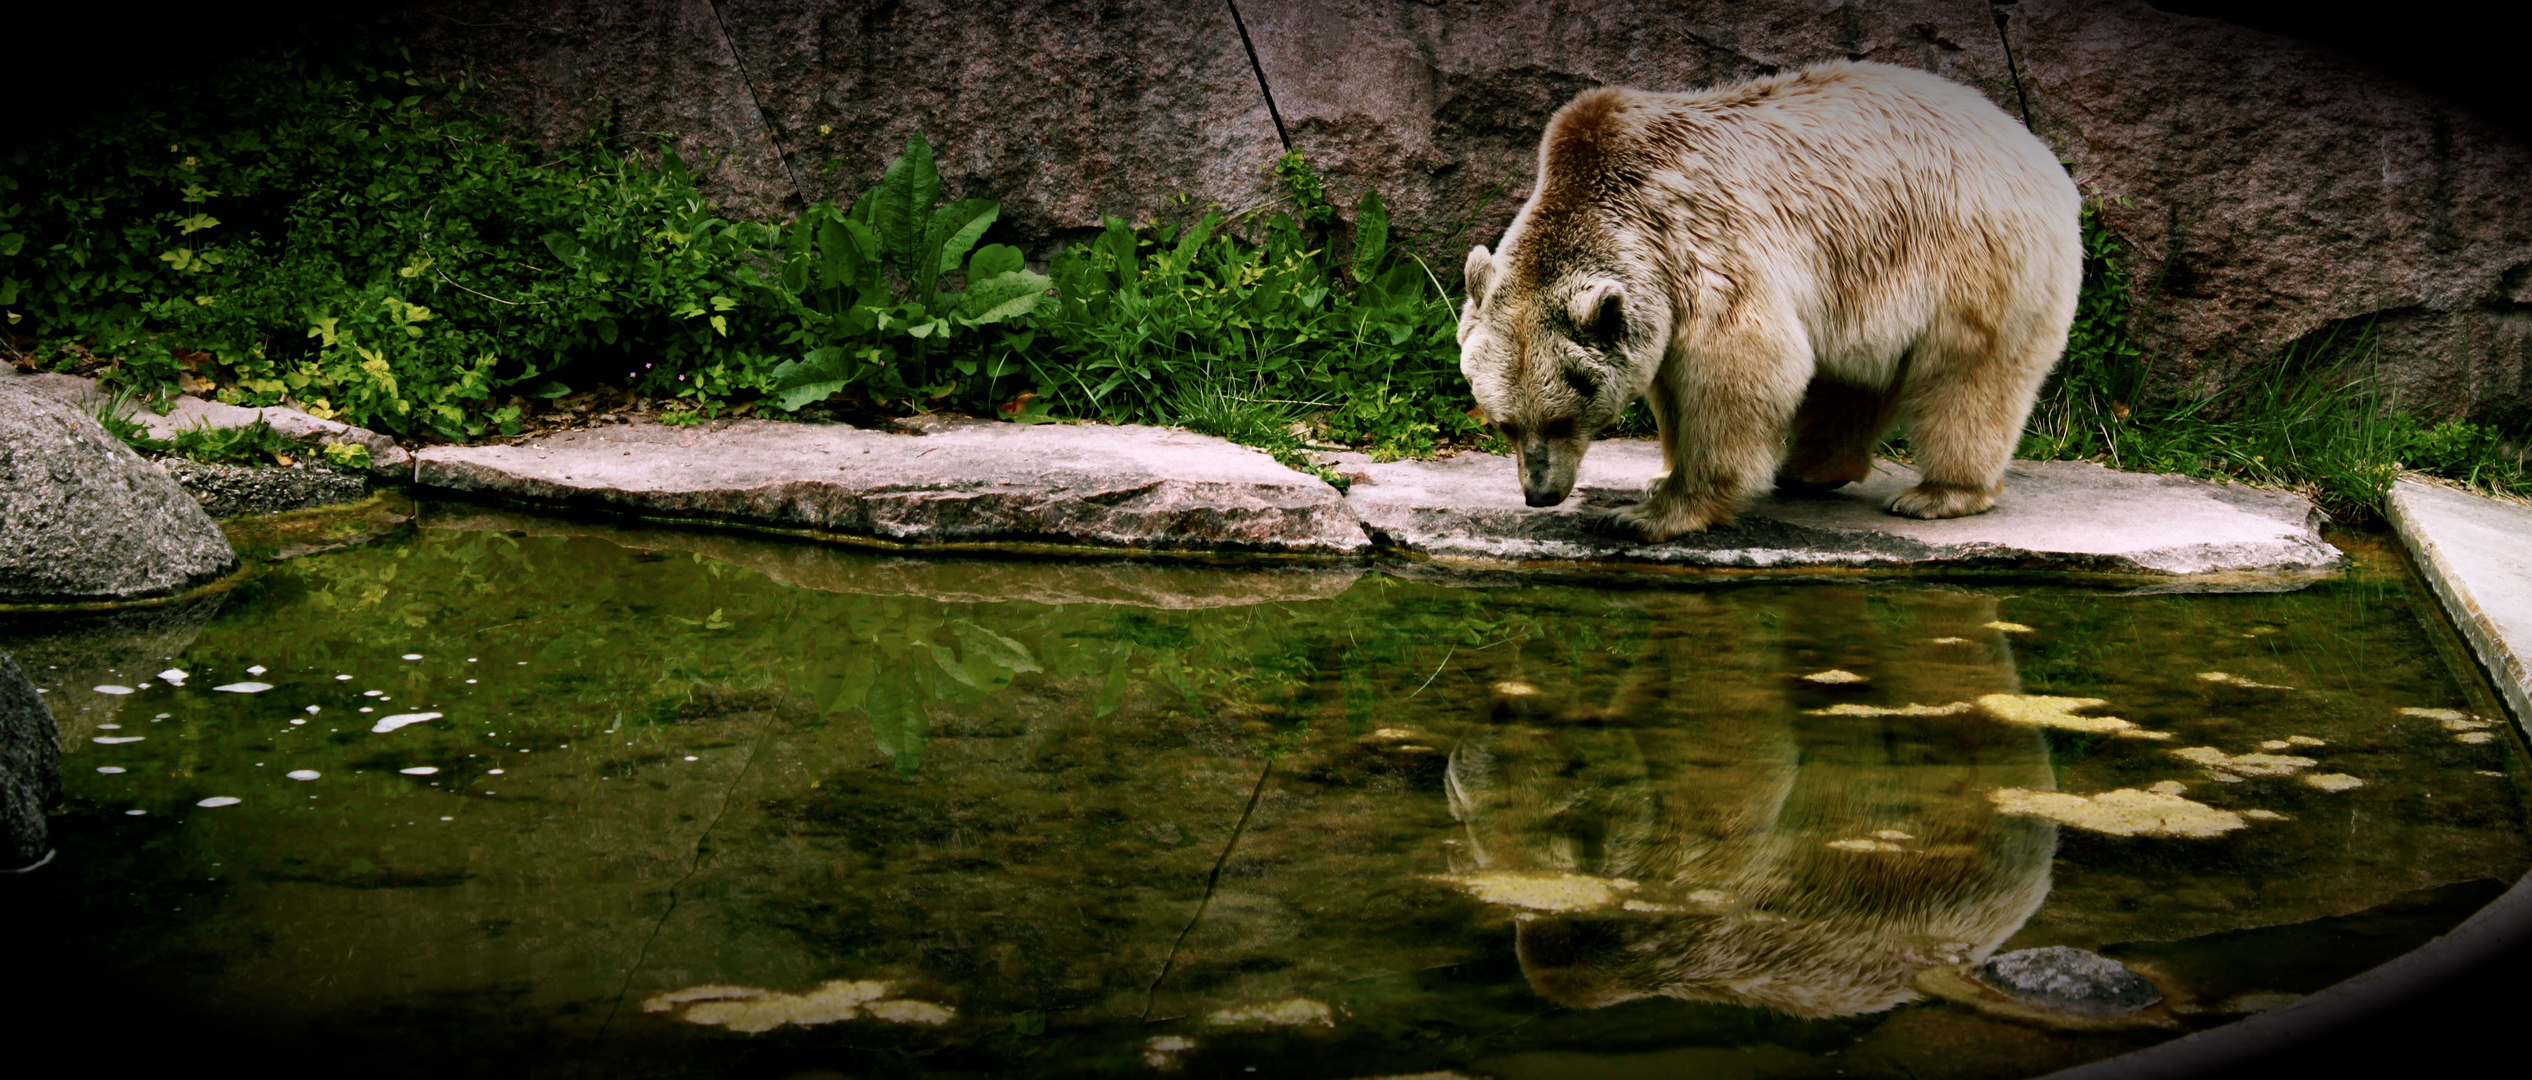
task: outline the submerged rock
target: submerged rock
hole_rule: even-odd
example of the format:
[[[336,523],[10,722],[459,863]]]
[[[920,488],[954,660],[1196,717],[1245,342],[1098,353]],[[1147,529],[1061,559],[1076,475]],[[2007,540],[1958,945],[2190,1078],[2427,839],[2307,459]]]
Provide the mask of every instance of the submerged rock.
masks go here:
[[[368,481],[364,475],[319,467],[301,468],[254,467],[169,459],[160,466],[201,503],[205,511],[217,519],[271,513],[359,501],[367,495]]]
[[[237,566],[232,547],[208,514],[165,473],[130,450],[90,416],[70,406],[0,384],[0,603],[95,602],[167,596],[215,580]]]
[[[1975,966],[1974,970],[1983,982],[2027,1004],[2085,1016],[2100,1016],[2134,1012],[2161,1002],[2164,996],[2149,981],[2118,962],[2099,954],[2062,945],[2003,953]]]
[[[44,859],[50,850],[47,810],[60,800],[62,793],[58,729],[36,688],[8,655],[0,652],[0,871],[25,867]]]

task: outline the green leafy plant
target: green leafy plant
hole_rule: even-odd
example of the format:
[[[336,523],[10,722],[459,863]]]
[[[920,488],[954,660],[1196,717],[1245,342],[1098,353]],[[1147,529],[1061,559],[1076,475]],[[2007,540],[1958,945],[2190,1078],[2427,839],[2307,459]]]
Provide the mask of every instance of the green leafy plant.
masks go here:
[[[1012,246],[978,243],[1000,214],[997,202],[970,198],[935,207],[941,184],[930,147],[919,133],[910,138],[904,154],[889,163],[881,181],[843,213],[821,203],[786,230],[788,241],[778,283],[764,281],[747,268],[737,274],[791,309],[802,327],[796,336],[817,347],[774,370],[772,384],[779,406],[792,411],[858,384],[869,384],[877,400],[927,402],[956,394],[963,380],[982,380],[988,400],[997,381],[1016,370],[1011,355],[1028,347],[1028,334],[1008,335],[984,356],[954,353],[962,333],[1014,321],[1031,312],[1052,282],[1026,269],[1022,253]],[[965,288],[952,291],[941,286],[950,275],[962,275]],[[935,363],[935,351],[953,354],[946,364]]]

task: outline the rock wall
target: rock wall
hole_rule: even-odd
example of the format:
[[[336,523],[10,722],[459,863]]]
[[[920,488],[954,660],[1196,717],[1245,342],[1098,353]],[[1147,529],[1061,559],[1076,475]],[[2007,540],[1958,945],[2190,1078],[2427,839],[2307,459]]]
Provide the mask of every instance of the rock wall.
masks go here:
[[[2414,407],[2532,424],[2532,201],[2512,179],[2532,172],[2532,151],[2456,106],[2314,46],[2120,0],[1887,0],[1247,0],[1240,9],[1258,51],[1253,72],[1226,4],[1119,0],[1022,0],[984,14],[947,2],[777,4],[764,0],[453,0],[405,10],[416,62],[428,75],[478,86],[477,103],[549,145],[591,130],[620,135],[667,131],[690,160],[719,156],[709,183],[740,212],[774,215],[865,188],[915,130],[934,141],[950,197],[991,196],[1005,205],[1001,238],[1043,252],[1114,215],[1139,220],[1170,214],[1172,196],[1244,211],[1276,198],[1263,170],[1282,149],[1258,84],[1261,71],[1291,136],[1346,204],[1372,185],[1446,275],[1461,244],[1494,239],[1528,191],[1536,136],[1556,104],[1596,84],[1679,90],[1843,56],[1916,66],[1975,86],[2057,145],[2128,244],[2141,328],[2170,389],[2214,383],[2291,345],[2375,335],[2389,384]]]

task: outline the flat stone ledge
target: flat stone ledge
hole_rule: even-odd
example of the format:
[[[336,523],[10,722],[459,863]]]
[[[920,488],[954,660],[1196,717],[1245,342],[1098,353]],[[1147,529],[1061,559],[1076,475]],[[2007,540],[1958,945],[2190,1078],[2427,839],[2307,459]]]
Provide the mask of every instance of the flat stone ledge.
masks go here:
[[[2388,514],[2396,530],[2527,734],[2532,734],[2532,508],[2438,486],[2403,479],[2395,483],[2388,502]]]
[[[418,484],[690,520],[714,520],[863,537],[911,545],[1010,542],[1126,549],[1361,556],[1372,544],[1336,490],[1251,448],[1188,432],[1140,426],[1038,425],[934,418],[911,435],[837,425],[741,420],[680,428],[643,423],[556,435],[516,446],[433,447],[418,453],[413,477]]]
[[[140,423],[150,439],[171,440],[182,431],[199,428],[231,429],[249,427],[261,421],[285,438],[318,447],[344,442],[364,446],[371,451],[371,469],[382,474],[402,473],[410,467],[410,452],[386,435],[281,406],[251,408],[209,401],[190,395],[180,395],[167,402],[167,412],[162,414],[127,401],[120,418]],[[94,414],[113,400],[93,379],[60,373],[23,374],[1,367],[7,384]]]
[[[1882,462],[1868,482],[1814,497],[1769,496],[1754,503],[1735,526],[1648,545],[1603,537],[1587,528],[1586,513],[1632,503],[1662,467],[1658,444],[1651,440],[1608,440],[1595,445],[1585,460],[1575,496],[1558,508],[1525,507],[1509,459],[1472,453],[1435,461],[1375,463],[1358,454],[1339,455],[1335,466],[1354,481],[1346,499],[1381,546],[1475,567],[1512,567],[1550,562],[1613,568],[1868,569],[2006,569],[2130,575],[2169,579],[2168,588],[2222,591],[2292,588],[2345,566],[2346,556],[2320,538],[2318,511],[2298,496],[2176,476],[2124,473],[2083,462],[2016,461],[1997,507],[1984,514],[1936,522],[1888,515],[1881,506],[1918,479],[1909,467]]]

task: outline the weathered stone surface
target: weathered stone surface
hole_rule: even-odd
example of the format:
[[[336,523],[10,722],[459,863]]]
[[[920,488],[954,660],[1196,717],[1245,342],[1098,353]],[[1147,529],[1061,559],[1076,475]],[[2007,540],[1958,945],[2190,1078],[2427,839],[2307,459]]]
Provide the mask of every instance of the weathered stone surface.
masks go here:
[[[163,472],[138,456],[85,413],[61,403],[0,384],[0,602],[20,603],[122,600],[167,595],[216,579],[237,565],[229,543],[202,508]]]
[[[567,433],[518,446],[434,447],[419,454],[415,479],[421,484],[618,509],[659,517],[708,519],[817,530],[912,544],[1004,541],[1146,549],[1351,555],[1368,552],[1370,543],[1336,491],[1314,478],[1283,468],[1262,452],[1206,436],[1161,428],[947,422],[925,435],[892,434],[837,425],[742,421],[684,429],[648,424]]]
[[[47,811],[61,799],[60,750],[56,725],[35,687],[8,654],[0,652],[0,870],[18,869],[42,860],[50,850]]]
[[[2468,641],[2527,733],[2532,733],[2532,550],[2532,507],[2495,500],[2448,488],[2402,480],[2395,485],[2388,502],[2389,517],[2426,578]]]
[[[424,72],[481,86],[475,104],[518,121],[515,132],[551,146],[595,128],[615,136],[669,131],[690,163],[729,150],[706,182],[744,213],[796,212],[806,199],[851,198],[869,186],[912,133],[925,133],[938,155],[946,197],[999,199],[1009,236],[1040,246],[1063,230],[1096,227],[1107,213],[1142,221],[1182,190],[1204,201],[1251,207],[1267,197],[1266,167],[1281,150],[1226,5],[1119,0],[1081,4],[1039,0],[984,9],[932,0],[882,6],[650,0],[632,3],[544,0],[518,4],[474,1],[416,6],[404,18]]]
[[[168,459],[160,466],[216,518],[272,513],[357,501],[367,495],[368,483],[364,476],[320,467],[253,467]]]
[[[953,603],[1035,602],[1045,604],[1121,604],[1169,610],[1189,610],[1329,599],[1345,593],[1365,572],[1359,567],[1252,567],[1230,576],[1215,568],[1138,561],[1033,561],[875,556],[868,552],[725,532],[623,524],[593,524],[557,516],[462,504],[440,503],[424,507],[421,528],[596,539],[632,550],[685,552],[756,571],[791,586],[826,592],[879,596],[913,596]]]
[[[389,436],[336,421],[321,419],[297,409],[278,406],[250,408],[209,401],[187,394],[171,399],[164,414],[126,402],[121,418],[142,424],[150,439],[171,440],[180,432],[200,428],[229,429],[247,427],[261,421],[284,437],[315,447],[347,442],[370,449],[372,470],[386,475],[410,469],[410,454]],[[7,385],[62,402],[92,415],[110,400],[93,379],[58,373],[19,374],[0,375]]]
[[[1338,469],[1357,478],[1346,499],[1382,545],[1453,561],[1505,564],[1544,560],[1585,563],[1758,568],[2023,568],[2172,576],[2212,587],[2259,587],[2263,578],[2285,587],[2294,577],[2336,569],[2345,558],[2317,533],[2314,507],[2299,497],[2178,477],[2122,473],[2084,462],[2015,462],[1997,508],[1985,514],[1937,522],[1887,515],[1881,504],[1917,478],[1907,467],[1882,462],[1871,481],[1814,498],[1767,497],[1752,505],[1738,525],[1651,545],[1610,539],[1589,529],[1588,512],[1633,502],[1661,467],[1659,447],[1653,440],[1608,440],[1595,445],[1584,461],[1574,500],[1544,511],[1524,507],[1510,460],[1473,453],[1431,462],[1372,463],[1356,454],[1340,456]]]
[[[1975,966],[1978,976],[1990,986],[2028,1004],[2079,1015],[2108,1015],[2132,1012],[2157,1004],[2163,996],[2150,982],[2113,959],[2088,951],[2060,945],[2002,953]]]
[[[2381,375],[2395,395],[2413,407],[2440,411],[2473,408],[2500,422],[2532,422],[2532,195],[2521,179],[2532,172],[2532,149],[2460,108],[2320,48],[2208,20],[2165,14],[2135,0],[2030,0],[2012,7],[2008,31],[2040,132],[2071,159],[2083,190],[2111,200],[2102,211],[2127,245],[2140,331],[2165,373],[2213,383],[2296,342],[2350,344],[2368,330],[2377,337]]]

